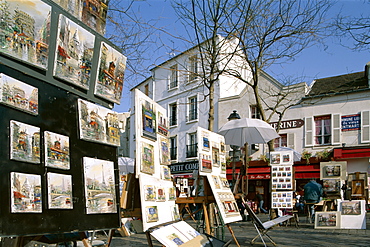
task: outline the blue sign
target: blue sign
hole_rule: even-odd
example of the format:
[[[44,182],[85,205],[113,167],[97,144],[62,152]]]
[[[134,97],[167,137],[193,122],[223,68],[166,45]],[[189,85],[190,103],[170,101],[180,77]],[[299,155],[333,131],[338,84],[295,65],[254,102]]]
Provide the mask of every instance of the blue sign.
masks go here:
[[[341,117],[342,127],[342,131],[360,130],[360,114],[352,114],[354,115],[349,115],[343,116]]]

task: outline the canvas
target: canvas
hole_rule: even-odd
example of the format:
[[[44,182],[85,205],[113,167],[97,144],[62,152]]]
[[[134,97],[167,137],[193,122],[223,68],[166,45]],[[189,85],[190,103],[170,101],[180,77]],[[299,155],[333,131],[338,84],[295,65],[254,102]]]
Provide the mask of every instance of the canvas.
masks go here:
[[[358,201],[342,201],[341,204],[341,214],[344,215],[360,215],[361,213],[361,201],[356,200]]]
[[[157,187],[157,201],[166,201],[166,191],[164,187]]]
[[[42,196],[41,177],[40,175],[15,172],[11,172],[10,177],[11,175],[11,213],[42,213]]]
[[[166,137],[169,135],[169,127],[168,118],[166,117],[166,113],[164,113],[158,110],[157,113],[157,117],[158,121],[157,130],[158,134],[160,134]]]
[[[159,219],[158,213],[157,206],[146,206],[146,221],[149,222],[157,222]]]
[[[171,181],[171,172],[169,167],[167,166],[161,166],[161,179]]]
[[[86,210],[87,214],[113,213],[117,213],[116,200],[115,184],[114,167],[114,163],[111,161],[104,160],[87,157],[83,157],[84,177],[85,194],[86,206]]]
[[[153,175],[155,171],[154,156],[154,146],[148,143],[142,142],[141,145],[141,151],[142,151],[141,155],[142,160],[141,161],[141,172]]]
[[[118,113],[101,106],[92,103],[81,99],[78,100],[79,124],[79,134],[81,139],[88,141],[96,142],[110,145],[115,146],[120,146],[120,135],[119,126]]]
[[[143,100],[142,101],[141,109],[142,113],[142,136],[150,139],[154,141],[158,140],[157,139],[157,135],[156,130],[157,129],[156,124],[156,115],[154,107],[154,104],[150,103],[149,101]]]
[[[73,84],[81,87],[85,89],[89,89],[90,80],[90,76],[92,65],[93,54],[94,48],[95,36],[80,26],[63,15],[59,16],[58,36],[56,50],[54,75]]]
[[[40,163],[40,128],[13,120],[11,120],[10,123],[10,159],[16,160],[33,163]]]
[[[153,185],[145,185],[144,188],[144,197],[146,201],[156,201],[157,199],[157,191],[155,186]]]
[[[115,49],[106,43],[105,42],[101,42],[100,54],[98,74],[97,79],[95,86],[95,94],[119,105],[123,88],[123,84],[124,74],[126,66],[126,57]]]
[[[212,166],[211,155],[200,153],[199,152],[200,160],[200,171],[203,172],[211,173],[212,171]]]
[[[171,164],[170,151],[170,144],[168,138],[162,137],[160,139],[159,145],[160,143],[160,155],[161,161],[160,159],[161,165],[169,165]]]
[[[50,26],[51,18],[50,19],[51,6],[39,0],[13,0],[11,1],[2,1],[2,8],[4,11],[2,14],[2,30],[0,33],[0,52],[21,60],[44,69],[47,69],[50,30]]]
[[[326,212],[315,212],[315,229],[335,229],[340,228],[340,212],[338,211],[328,211]]]
[[[69,141],[69,137],[48,131],[44,132],[45,154],[45,166],[62,169],[66,169],[66,170],[70,169],[70,162]]]
[[[320,162],[320,178],[321,180],[326,179],[336,179],[345,180],[347,175],[347,165],[346,161],[342,162],[331,161],[329,162]]]
[[[51,209],[73,209],[72,190],[72,175],[53,173],[49,172],[47,173],[48,189],[48,208]]]
[[[168,200],[172,201],[175,200],[176,200],[176,188],[174,187],[169,187],[168,190]]]
[[[39,95],[38,92],[38,88],[31,86],[16,79],[6,75],[7,74],[0,73],[0,102],[6,105],[33,115],[38,115],[38,99]]]

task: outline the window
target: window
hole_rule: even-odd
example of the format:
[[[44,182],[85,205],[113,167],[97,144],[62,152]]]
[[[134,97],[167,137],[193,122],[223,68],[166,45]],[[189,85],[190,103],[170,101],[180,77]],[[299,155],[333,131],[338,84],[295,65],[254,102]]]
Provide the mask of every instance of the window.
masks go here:
[[[280,134],[280,138],[276,138],[274,141],[274,148],[281,147],[287,147],[288,145],[287,134]]]
[[[188,136],[188,143],[186,151],[186,158],[198,157],[197,156],[197,137],[196,133],[189,133]]]
[[[149,84],[146,84],[144,87],[144,91],[146,92],[144,92],[146,96],[149,96]]]
[[[251,118],[257,119],[261,119],[260,111],[258,109],[256,105],[252,105],[251,107],[250,105],[251,114]]]
[[[175,135],[174,137],[170,137],[170,156],[171,160],[177,160],[177,138]]]
[[[188,111],[189,109],[188,116],[188,121],[192,121],[197,119],[198,118],[197,115],[197,97],[195,96],[196,97],[192,97],[188,99],[189,105]]]
[[[170,122],[170,126],[174,126],[177,125],[177,103],[174,103],[169,105]]]
[[[325,115],[327,116],[322,116],[314,117],[315,131],[314,139],[316,145],[322,145],[331,144],[331,116],[329,115]]]
[[[177,87],[178,85],[178,68],[177,64],[170,67],[170,78],[169,89],[172,89]]]
[[[190,57],[189,61],[190,65],[189,70],[190,74],[189,72],[189,81],[192,81],[196,79],[198,75],[198,60],[196,55],[191,57]]]

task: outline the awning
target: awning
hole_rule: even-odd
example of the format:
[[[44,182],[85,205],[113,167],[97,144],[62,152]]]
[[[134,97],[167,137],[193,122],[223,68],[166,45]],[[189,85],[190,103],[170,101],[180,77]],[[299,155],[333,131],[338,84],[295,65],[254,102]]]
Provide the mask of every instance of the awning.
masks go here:
[[[248,179],[250,180],[265,179],[269,179],[271,178],[270,171],[270,167],[249,167],[247,171]],[[232,169],[227,169],[227,178],[228,180],[232,180]],[[236,170],[235,168],[235,173],[238,174],[240,173],[240,169],[238,167]]]
[[[305,179],[316,178],[320,178],[320,165],[318,164],[307,164],[303,165],[298,165],[294,166],[295,174],[295,179]]]
[[[295,175],[295,179],[307,179],[316,178],[320,178],[320,173],[318,172],[305,172],[297,173],[296,171]]]
[[[370,147],[368,146],[364,147],[357,147],[339,148],[335,148],[334,150],[334,154],[333,156],[335,160],[341,160],[355,158],[365,158],[370,157]]]

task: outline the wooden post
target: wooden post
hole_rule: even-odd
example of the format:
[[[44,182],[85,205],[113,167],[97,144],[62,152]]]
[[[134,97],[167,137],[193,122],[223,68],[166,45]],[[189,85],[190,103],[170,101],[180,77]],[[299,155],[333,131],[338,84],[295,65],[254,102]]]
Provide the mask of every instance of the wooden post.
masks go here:
[[[226,224],[226,225],[230,232],[237,246],[240,247],[240,246],[232,229],[230,225],[228,224]]]
[[[203,204],[204,220],[205,220],[206,232],[207,234],[211,235],[210,225],[208,213],[207,208],[207,206],[205,202],[201,203]]]

